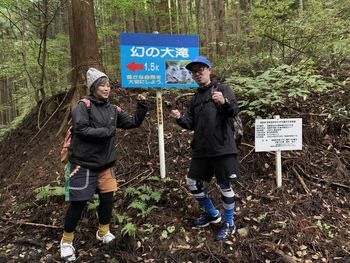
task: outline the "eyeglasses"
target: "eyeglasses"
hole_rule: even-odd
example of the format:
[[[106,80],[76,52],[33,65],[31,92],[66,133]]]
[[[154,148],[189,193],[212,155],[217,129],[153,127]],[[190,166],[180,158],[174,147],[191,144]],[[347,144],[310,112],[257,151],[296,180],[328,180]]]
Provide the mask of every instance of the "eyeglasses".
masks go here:
[[[206,68],[207,67],[202,67],[200,68],[191,70],[190,73],[193,75],[198,75],[196,74],[201,75],[203,73]]]

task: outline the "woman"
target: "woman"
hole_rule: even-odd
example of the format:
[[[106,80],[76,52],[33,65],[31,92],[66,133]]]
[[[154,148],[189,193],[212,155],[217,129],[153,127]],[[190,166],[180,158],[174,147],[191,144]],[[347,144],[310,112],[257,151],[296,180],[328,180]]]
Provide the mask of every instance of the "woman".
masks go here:
[[[87,85],[90,91],[90,95],[83,98],[74,109],[72,113],[73,126],[71,131],[72,133],[72,140],[69,147],[68,162],[66,169],[66,175],[65,196],[70,205],[67,211],[65,219],[64,232],[61,241],[61,259],[71,261],[75,260],[75,250],[73,246],[74,232],[86,204],[97,192],[100,202],[98,209],[99,226],[95,237],[103,243],[110,243],[115,237],[109,230],[113,204],[113,193],[116,189],[117,185],[113,172],[113,167],[116,161],[115,140],[115,136],[116,128],[129,129],[139,127],[142,123],[147,112],[147,105],[145,99],[141,94],[137,98],[138,102],[136,111],[133,117],[108,101],[111,89],[107,75],[94,68],[90,68],[87,72]]]

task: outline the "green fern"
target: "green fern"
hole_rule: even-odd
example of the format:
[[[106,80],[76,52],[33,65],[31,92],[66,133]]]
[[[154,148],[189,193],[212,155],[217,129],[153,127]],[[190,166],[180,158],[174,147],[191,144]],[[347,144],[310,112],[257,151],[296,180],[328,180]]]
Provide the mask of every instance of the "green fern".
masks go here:
[[[137,209],[141,211],[141,212],[146,210],[146,204],[143,202],[139,200],[134,200],[128,207],[128,209],[131,208]]]
[[[45,185],[47,186],[40,187],[35,189],[34,191],[36,194],[36,200],[46,200],[50,198],[50,197],[59,196],[63,196],[65,192],[65,189],[63,188],[65,187]]]
[[[94,200],[89,202],[88,205],[87,210],[93,210],[97,208],[99,204],[99,200],[97,195],[94,195]]]
[[[136,231],[136,227],[132,222],[131,224],[130,222],[126,224],[121,230],[121,232],[123,236],[127,235],[130,236],[135,237]]]
[[[137,195],[141,194],[140,193],[138,190],[133,187],[130,187],[126,188],[124,192],[124,196],[125,198],[127,197],[131,197]]]
[[[136,189],[140,191],[138,192],[149,194],[151,194],[153,191],[151,187],[147,185],[142,185]]]
[[[130,217],[123,215],[118,214],[114,214],[113,217],[113,221],[117,222],[119,224],[123,224],[124,222],[128,222],[132,220]]]
[[[152,210],[158,207],[156,206],[153,206],[149,207],[145,208],[147,209],[141,210],[141,212],[136,215],[138,216],[142,216],[140,217],[144,218],[149,215]]]
[[[148,194],[142,194],[137,197],[140,199],[140,200],[146,202],[144,201],[149,201],[151,198],[152,197]]]
[[[159,202],[161,198],[162,191],[160,189],[159,191],[153,192],[150,197],[152,198],[150,199],[156,200],[154,201]]]
[[[143,229],[145,233],[150,233],[151,234],[154,230],[154,226],[151,224],[143,224]]]
[[[19,204],[13,205],[10,209],[9,211],[11,212],[15,212],[16,213],[21,212],[29,207],[29,204],[27,203],[21,203]]]
[[[151,176],[146,179],[149,181],[159,181],[160,179],[160,177],[158,176]]]
[[[149,215],[153,209],[158,208],[155,206],[151,206],[151,201],[153,200],[157,202],[161,199],[162,190],[154,191],[151,186],[146,185],[142,185],[136,188],[132,187],[127,188],[124,194],[125,197],[132,197],[132,200],[128,207],[127,206],[128,209],[133,208],[138,210],[140,212],[136,215],[141,217],[143,218]]]

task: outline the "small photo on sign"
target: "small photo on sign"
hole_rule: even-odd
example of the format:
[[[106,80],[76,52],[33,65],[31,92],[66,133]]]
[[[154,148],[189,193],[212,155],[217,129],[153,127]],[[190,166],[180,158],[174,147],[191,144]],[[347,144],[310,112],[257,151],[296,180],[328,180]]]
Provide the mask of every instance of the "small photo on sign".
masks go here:
[[[194,83],[194,81],[190,73],[185,67],[189,62],[190,64],[190,60],[170,60],[166,61],[166,83],[169,84],[189,84]]]

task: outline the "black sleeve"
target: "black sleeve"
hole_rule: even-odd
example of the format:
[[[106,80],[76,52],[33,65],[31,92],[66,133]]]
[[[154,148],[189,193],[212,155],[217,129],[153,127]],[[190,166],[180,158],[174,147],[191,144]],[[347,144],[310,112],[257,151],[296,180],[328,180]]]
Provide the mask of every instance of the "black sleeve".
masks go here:
[[[78,105],[73,109],[72,113],[72,117],[74,132],[76,134],[87,138],[91,138],[98,139],[107,138],[115,135],[115,128],[112,124],[111,127],[101,127],[97,128],[91,127],[91,126],[89,118],[89,112],[92,108],[88,109],[85,103],[78,103]]]
[[[178,125],[185,129],[189,130],[193,130],[194,128],[194,99],[196,95],[194,95],[191,100],[190,106],[189,107],[186,113],[178,119],[176,121]]]
[[[234,93],[232,89],[229,87],[225,85],[221,85],[220,90],[222,92],[225,99],[225,102],[221,107],[222,112],[229,117],[234,117],[238,114],[239,110],[237,101]]]
[[[118,115],[117,124],[117,128],[128,129],[136,128],[140,126],[142,123],[146,115],[148,109],[147,104],[145,101],[139,101],[137,104],[137,108],[133,116],[131,116],[126,112],[119,112]]]

